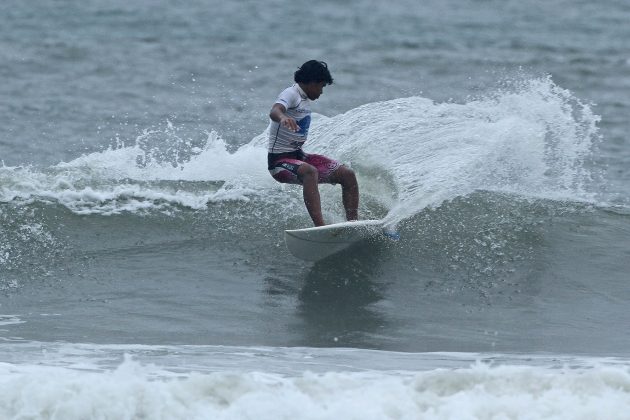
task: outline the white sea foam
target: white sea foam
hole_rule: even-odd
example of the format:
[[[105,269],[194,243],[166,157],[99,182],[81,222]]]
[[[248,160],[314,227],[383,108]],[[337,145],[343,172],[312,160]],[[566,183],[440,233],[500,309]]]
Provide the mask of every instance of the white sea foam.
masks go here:
[[[144,365],[128,358],[114,370],[73,369],[49,366],[0,364],[0,417],[8,419],[141,419],[362,419],[591,419],[595,418],[628,419],[630,402],[630,372],[627,366],[594,366],[590,368],[549,368],[529,366],[490,366],[480,363],[465,368],[428,370],[420,372],[400,371],[328,372],[291,375],[263,372],[172,373],[154,365]]]
[[[4,326],[20,324],[25,323],[18,316],[14,315],[1,315],[0,313],[0,326]]]
[[[258,186],[273,186],[274,182],[266,171],[265,150],[247,145],[232,153],[228,152],[226,144],[216,133],[209,133],[204,149],[200,149],[183,164],[176,165],[147,158],[148,152],[140,148],[140,142],[130,147],[123,146],[82,156],[69,162],[63,162],[43,171],[30,168],[0,168],[0,201],[17,201],[25,203],[36,201],[58,203],[78,214],[113,214],[126,211],[133,212],[168,209],[178,206],[202,210],[209,203],[234,200],[245,200],[260,193]],[[183,181],[191,184],[158,184],[157,181]],[[220,183],[195,186],[196,181]]]

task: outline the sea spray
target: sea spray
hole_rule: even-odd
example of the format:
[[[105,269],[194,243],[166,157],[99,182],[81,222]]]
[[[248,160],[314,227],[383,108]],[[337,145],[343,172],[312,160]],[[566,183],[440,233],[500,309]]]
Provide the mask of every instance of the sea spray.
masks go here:
[[[413,97],[368,104],[323,121],[312,130],[307,150],[332,155],[344,160],[377,166],[392,175],[397,191],[397,199],[386,218],[389,222],[397,222],[416,214],[427,206],[435,207],[446,200],[467,195],[476,190],[493,190],[513,193],[528,197],[564,200],[593,200],[592,178],[586,162],[599,138],[596,124],[600,118],[593,114],[589,106],[579,101],[568,91],[559,87],[549,77],[522,82],[509,90],[496,92],[489,96],[464,103],[435,103],[425,98]]]

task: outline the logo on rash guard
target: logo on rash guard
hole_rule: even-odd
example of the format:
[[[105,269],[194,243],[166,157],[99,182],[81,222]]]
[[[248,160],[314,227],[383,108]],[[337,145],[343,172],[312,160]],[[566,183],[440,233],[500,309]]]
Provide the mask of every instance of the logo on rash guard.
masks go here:
[[[300,129],[295,133],[305,137],[307,136],[311,121],[311,117],[312,116],[308,115],[303,118],[297,122],[300,128]]]

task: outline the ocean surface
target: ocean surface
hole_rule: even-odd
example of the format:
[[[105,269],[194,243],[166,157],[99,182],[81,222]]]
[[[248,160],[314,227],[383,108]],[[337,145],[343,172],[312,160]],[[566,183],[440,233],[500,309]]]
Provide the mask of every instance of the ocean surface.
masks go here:
[[[624,0],[576,1],[461,0],[239,1],[4,0],[0,8],[0,419],[630,419],[630,34],[630,3]],[[269,108],[301,63],[313,58],[327,61],[335,81],[313,105],[314,115],[306,150],[333,156],[354,168],[361,188],[360,217],[381,218],[401,235],[399,241],[375,238],[314,264],[293,258],[284,245],[283,230],[311,226],[299,187],[275,183],[266,170],[266,132]],[[329,222],[343,221],[339,186],[321,186],[324,217]]]

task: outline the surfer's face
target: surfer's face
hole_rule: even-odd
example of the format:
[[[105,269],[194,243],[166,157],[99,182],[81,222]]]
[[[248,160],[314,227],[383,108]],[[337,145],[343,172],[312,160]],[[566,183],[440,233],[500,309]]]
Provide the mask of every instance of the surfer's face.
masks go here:
[[[327,82],[311,82],[301,86],[303,90],[306,94],[310,100],[315,100],[319,98],[323,92],[323,88],[326,86]]]

